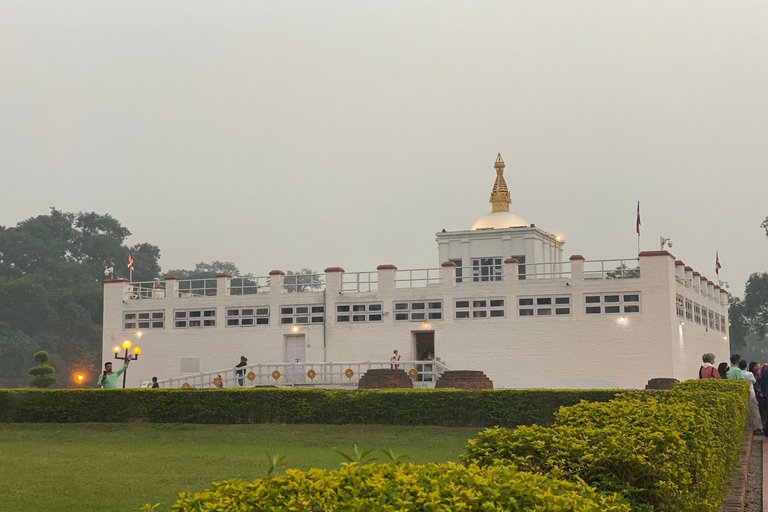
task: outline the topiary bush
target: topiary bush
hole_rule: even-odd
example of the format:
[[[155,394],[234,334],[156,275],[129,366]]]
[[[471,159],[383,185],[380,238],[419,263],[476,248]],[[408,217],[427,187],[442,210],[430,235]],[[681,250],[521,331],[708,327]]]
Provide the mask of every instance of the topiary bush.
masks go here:
[[[597,492],[589,486],[555,480],[542,476],[517,471],[513,468],[499,466],[483,469],[475,465],[465,466],[452,463],[420,466],[384,464],[363,466],[353,463],[331,471],[316,469],[305,471],[288,469],[284,476],[247,482],[233,480],[216,483],[203,493],[182,493],[173,507],[174,512],[198,512],[203,511],[232,512],[248,510],[299,511],[377,511],[392,512],[451,511],[570,512],[630,512],[630,506],[618,495]],[[143,510],[153,510],[148,506]]]
[[[54,374],[56,370],[51,366],[47,364],[50,355],[45,351],[39,351],[33,355],[33,360],[39,364],[32,368],[27,372],[35,377],[30,381],[29,386],[35,388],[48,388],[57,382],[57,378]]]
[[[552,428],[522,426],[515,431],[498,428],[486,430],[476,439],[470,440],[462,462],[484,466],[513,464],[522,469],[568,480],[583,481],[602,491],[622,493],[637,511],[699,512],[717,511],[722,493],[728,485],[730,473],[735,466],[743,438],[747,412],[748,383],[701,384],[697,382],[682,384],[672,391],[647,393],[631,392],[607,403],[584,403],[561,409]]]

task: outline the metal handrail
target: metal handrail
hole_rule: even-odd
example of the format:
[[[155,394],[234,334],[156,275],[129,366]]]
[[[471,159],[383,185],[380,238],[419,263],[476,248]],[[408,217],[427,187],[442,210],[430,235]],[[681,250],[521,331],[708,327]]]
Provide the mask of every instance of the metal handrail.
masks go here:
[[[436,360],[420,360],[416,361],[372,361],[326,362],[264,363],[258,363],[238,368],[230,368],[158,380],[160,388],[179,388],[187,384],[193,388],[222,388],[275,386],[282,387],[340,385],[356,386],[361,375],[371,368],[388,368],[395,366],[406,371],[416,370],[418,374],[417,379],[428,382],[434,382],[444,371],[451,370],[443,363]],[[220,385],[215,381],[221,378]],[[310,370],[315,373],[311,378]]]

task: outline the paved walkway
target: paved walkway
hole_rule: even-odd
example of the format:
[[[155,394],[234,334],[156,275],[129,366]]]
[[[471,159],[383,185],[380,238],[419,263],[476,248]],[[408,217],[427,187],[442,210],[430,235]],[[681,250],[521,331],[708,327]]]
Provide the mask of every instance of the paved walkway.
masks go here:
[[[768,471],[766,470],[768,467],[768,443],[763,438],[763,472],[762,501],[762,508],[763,512],[768,512],[768,499],[765,498],[768,496]]]

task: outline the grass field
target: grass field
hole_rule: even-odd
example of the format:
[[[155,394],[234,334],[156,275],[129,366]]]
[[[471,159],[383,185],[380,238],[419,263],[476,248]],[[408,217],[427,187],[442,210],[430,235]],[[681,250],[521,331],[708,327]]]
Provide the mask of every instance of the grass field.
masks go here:
[[[419,463],[457,461],[468,439],[476,435],[478,428],[298,425],[266,425],[98,424],[0,424],[0,510],[17,512],[70,511],[106,512],[135,511],[145,503],[162,503],[162,510],[168,510],[180,491],[202,490],[212,482],[233,478],[249,480],[265,476],[268,465],[264,452],[286,454],[287,468],[337,468],[343,460],[334,448],[350,453],[355,443],[359,448],[392,449],[397,453],[411,454],[407,462]]]

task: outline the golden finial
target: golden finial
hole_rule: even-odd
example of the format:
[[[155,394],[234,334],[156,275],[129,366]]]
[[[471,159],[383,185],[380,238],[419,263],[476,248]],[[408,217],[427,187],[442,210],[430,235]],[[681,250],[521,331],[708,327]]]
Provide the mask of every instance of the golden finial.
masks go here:
[[[494,165],[497,175],[490,198],[490,201],[492,205],[492,212],[509,212],[510,196],[509,191],[503,176],[503,173],[505,166],[504,162],[499,152],[496,161]]]

